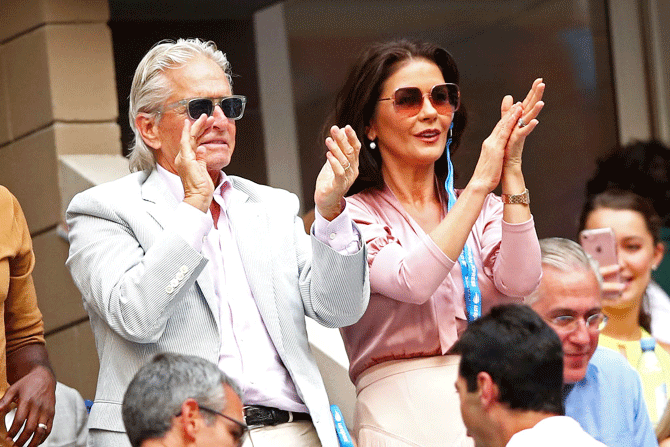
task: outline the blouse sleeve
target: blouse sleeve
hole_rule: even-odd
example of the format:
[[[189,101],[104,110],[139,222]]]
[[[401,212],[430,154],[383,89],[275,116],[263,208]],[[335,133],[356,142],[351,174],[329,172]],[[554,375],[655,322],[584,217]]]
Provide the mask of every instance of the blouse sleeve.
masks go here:
[[[395,231],[410,231],[409,224],[400,220],[396,221],[393,229],[384,218],[384,212],[378,209],[374,209],[366,203],[356,197],[349,197],[348,201],[352,218],[358,224],[368,248],[368,263],[370,267],[371,292],[381,294],[398,301],[417,304],[422,304],[432,296],[451,270],[454,264],[436,245],[428,235],[421,236],[419,243],[411,247],[404,247],[396,235]]]
[[[484,273],[492,279],[497,290],[505,296],[520,298],[526,297],[534,291],[539,284],[542,275],[540,246],[535,230],[533,217],[524,223],[511,224],[502,220],[503,205],[499,197],[491,194],[488,198],[481,215],[481,240],[482,262]]]
[[[10,194],[11,199],[10,210],[2,213],[7,217],[2,224],[10,228],[10,241],[2,241],[12,243],[14,254],[9,259],[9,286],[5,304],[5,312],[4,317],[5,325],[6,349],[8,355],[29,344],[38,343],[44,343],[44,333],[42,315],[38,308],[32,273],[35,261],[29,232],[25,218],[17,200]]]

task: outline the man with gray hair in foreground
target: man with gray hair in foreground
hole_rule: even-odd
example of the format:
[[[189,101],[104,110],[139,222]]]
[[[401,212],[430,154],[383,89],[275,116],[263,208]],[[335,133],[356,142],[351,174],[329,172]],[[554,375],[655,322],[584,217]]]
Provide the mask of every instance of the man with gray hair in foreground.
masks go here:
[[[620,354],[606,348],[598,348],[599,333],[606,322],[601,306],[602,292],[602,282],[597,263],[590,258],[576,242],[560,238],[548,238],[540,241],[543,274],[539,288],[525,300],[549,325],[559,335],[563,350],[563,375],[565,403],[565,414],[577,420],[586,432],[608,446],[627,447],[649,447],[658,446],[643,398],[642,387],[639,377]]]
[[[248,427],[242,422],[243,410],[238,389],[216,365],[200,357],[172,354],[160,354],[139,370],[131,382],[124,396],[122,407],[123,421],[132,447],[204,447],[208,446],[227,447],[240,447],[248,435]]]

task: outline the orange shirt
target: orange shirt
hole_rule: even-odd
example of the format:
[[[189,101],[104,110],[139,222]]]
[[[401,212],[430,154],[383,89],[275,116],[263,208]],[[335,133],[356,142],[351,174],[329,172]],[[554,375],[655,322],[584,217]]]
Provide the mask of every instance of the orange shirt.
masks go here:
[[[35,290],[31,274],[35,263],[30,235],[24,215],[16,198],[5,188],[0,185],[0,316],[0,352],[9,354],[24,346],[34,343],[45,343],[42,315],[38,308]],[[0,395],[4,394],[8,386],[7,380],[6,355],[0,355]]]

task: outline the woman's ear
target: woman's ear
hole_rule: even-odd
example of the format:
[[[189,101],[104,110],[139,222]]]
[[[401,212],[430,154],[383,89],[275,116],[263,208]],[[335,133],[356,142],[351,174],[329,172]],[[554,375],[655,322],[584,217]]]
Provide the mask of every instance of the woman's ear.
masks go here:
[[[366,126],[365,131],[366,137],[367,137],[369,141],[373,141],[377,138],[377,134],[375,129],[374,128],[374,124],[370,124],[369,126]]]
[[[139,112],[135,119],[135,125],[140,135],[139,136],[144,141],[146,145],[153,149],[160,149],[161,143],[159,136],[158,122],[156,117],[147,113]]]
[[[663,259],[663,257],[665,253],[665,244],[662,242],[657,242],[654,248],[654,256],[653,260],[652,269],[655,270],[659,266]]]

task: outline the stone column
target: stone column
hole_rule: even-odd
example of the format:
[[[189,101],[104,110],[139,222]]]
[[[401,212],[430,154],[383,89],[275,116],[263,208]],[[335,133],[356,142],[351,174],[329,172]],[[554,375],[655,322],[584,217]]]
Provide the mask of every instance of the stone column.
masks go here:
[[[59,380],[79,390],[85,398],[92,399],[94,395],[98,364],[93,338],[80,295],[64,265],[68,249],[67,241],[59,233],[63,234],[63,202],[67,202],[72,192],[62,191],[59,185],[59,158],[73,154],[94,154],[121,157],[120,131],[116,122],[118,113],[111,33],[107,25],[109,10],[107,0],[1,0],[0,5],[0,182],[11,190],[23,207],[33,239],[36,262],[34,274],[39,303],[44,316],[48,350]]]

